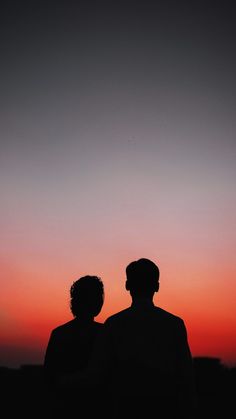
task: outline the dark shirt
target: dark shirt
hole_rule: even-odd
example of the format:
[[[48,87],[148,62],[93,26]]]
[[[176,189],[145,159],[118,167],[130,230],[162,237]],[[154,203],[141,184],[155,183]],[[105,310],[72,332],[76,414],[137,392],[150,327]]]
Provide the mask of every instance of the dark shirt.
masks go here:
[[[103,324],[93,321],[84,321],[76,318],[64,324],[59,326],[52,331],[50,337],[46,351],[44,363],[45,368],[48,373],[53,375],[71,373],[77,371],[81,371],[87,367],[91,353],[93,349],[94,342],[102,328]]]
[[[76,416],[83,415],[84,418],[91,418],[98,417],[101,412],[102,405],[100,405],[100,394],[96,390],[92,382],[85,386],[83,384],[79,387],[70,383],[65,384],[63,380],[69,375],[75,373],[80,373],[86,370],[96,341],[102,329],[103,324],[91,320],[87,321],[76,318],[54,329],[51,333],[46,350],[44,363],[45,377],[47,392],[49,418],[52,419],[64,416]]]
[[[153,413],[153,406],[160,410],[169,411],[170,415],[163,415],[159,417],[170,417],[174,411],[177,417],[192,417],[191,412],[194,402],[194,383],[192,358],[187,338],[186,328],[182,319],[156,306],[151,301],[144,300],[134,303],[128,308],[108,318],[104,324],[103,347],[102,351],[107,360],[107,368],[109,379],[109,385],[110,397],[113,398],[117,413],[117,417],[127,412],[127,417],[149,417],[148,408]],[[178,412],[183,412],[182,416]]]

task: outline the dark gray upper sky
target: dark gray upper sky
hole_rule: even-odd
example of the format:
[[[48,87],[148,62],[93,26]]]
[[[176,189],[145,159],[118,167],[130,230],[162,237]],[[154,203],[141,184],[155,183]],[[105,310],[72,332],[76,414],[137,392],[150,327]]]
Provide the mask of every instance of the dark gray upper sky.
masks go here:
[[[236,120],[235,116],[236,84],[235,36],[236,32],[234,2],[184,1],[123,1],[115,2],[93,1],[19,2],[6,2],[1,14],[1,95],[0,99],[1,117],[1,178],[4,200],[3,210],[6,217],[10,218],[11,210],[17,200],[19,213],[32,212],[36,202],[46,201],[45,214],[63,209],[60,217],[67,212],[61,201],[64,195],[69,203],[76,190],[84,206],[83,211],[87,214],[89,203],[96,203],[102,213],[106,199],[114,197],[104,216],[107,220],[117,210],[117,217],[144,205],[141,191],[146,191],[154,223],[158,210],[161,218],[166,216],[166,208],[182,208],[184,203],[186,213],[190,213],[201,203],[207,211],[225,203],[225,211],[231,211],[235,205],[234,184],[235,180]],[[134,196],[128,193],[135,190]]]

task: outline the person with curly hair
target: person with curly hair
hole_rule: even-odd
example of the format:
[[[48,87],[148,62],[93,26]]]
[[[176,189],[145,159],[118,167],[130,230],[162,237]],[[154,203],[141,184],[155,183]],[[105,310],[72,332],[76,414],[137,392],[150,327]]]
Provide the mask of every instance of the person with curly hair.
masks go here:
[[[79,405],[88,408],[86,401],[88,396],[88,388],[84,389],[80,388],[80,393],[78,396],[78,389],[70,386],[65,386],[61,385],[63,377],[76,372],[83,372],[87,368],[91,354],[93,350],[95,342],[101,332],[103,324],[93,320],[101,311],[104,301],[104,286],[100,277],[88,275],[80,278],[73,283],[70,288],[70,309],[74,318],[71,320],[53,329],[50,335],[45,354],[44,363],[44,367],[47,386],[49,390],[49,401],[55,417],[63,412],[73,412],[75,404],[75,399],[80,401]]]

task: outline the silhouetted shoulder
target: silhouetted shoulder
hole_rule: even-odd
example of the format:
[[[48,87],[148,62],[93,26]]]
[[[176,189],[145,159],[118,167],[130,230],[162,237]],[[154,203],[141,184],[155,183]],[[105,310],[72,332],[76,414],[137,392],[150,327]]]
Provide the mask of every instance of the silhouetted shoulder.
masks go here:
[[[89,322],[85,322],[78,320],[80,319],[75,318],[75,319],[69,321],[61,325],[60,325],[52,330],[52,335],[55,337],[60,337],[61,335],[66,336],[67,334],[70,335],[80,329],[80,330],[85,328],[87,329],[91,328],[95,330],[99,331],[102,329],[103,325],[102,323],[96,322],[95,321]]]
[[[155,306],[154,305],[154,309],[157,316],[161,316],[160,317],[169,321],[178,322],[183,323],[183,319],[182,319],[178,316],[159,307]]]
[[[86,366],[87,364],[95,341],[101,333],[103,325],[104,324],[92,321],[84,322],[76,318],[59,326],[52,330],[46,351],[44,364],[47,368],[62,372],[70,372],[80,370]]]
[[[61,335],[59,334],[63,332],[64,333],[67,329],[68,331],[74,328],[75,326],[75,319],[72,320],[67,322],[56,327],[52,330],[52,334],[57,335]]]
[[[128,316],[129,316],[131,308],[130,307],[128,308],[123,310],[112,315],[107,318],[104,324],[109,324],[109,323],[118,321],[122,319],[124,319]]]
[[[117,313],[107,318],[104,324],[107,325],[117,324],[117,323],[125,321],[130,318],[139,317],[141,316],[146,317],[151,317],[154,319],[158,320],[165,322],[169,322],[183,324],[183,320],[178,316],[171,313],[159,307],[153,305],[150,307],[145,307],[133,308],[132,306]]]

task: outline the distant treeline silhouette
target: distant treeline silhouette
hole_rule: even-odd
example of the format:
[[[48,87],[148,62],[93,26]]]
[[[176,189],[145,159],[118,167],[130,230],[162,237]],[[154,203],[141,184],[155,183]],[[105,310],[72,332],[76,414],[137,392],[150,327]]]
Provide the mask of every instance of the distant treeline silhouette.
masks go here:
[[[26,364],[17,369],[0,366],[0,378],[1,412],[7,412],[7,417],[11,417],[16,411],[18,416],[41,418],[46,418],[48,413],[47,406],[47,393],[45,387],[45,381],[43,365],[36,365]],[[213,417],[217,417],[221,414],[225,419],[233,417],[236,417],[235,394],[236,384],[236,367],[228,367],[223,364],[219,358],[203,357],[193,357],[196,380],[198,400],[198,419]]]

